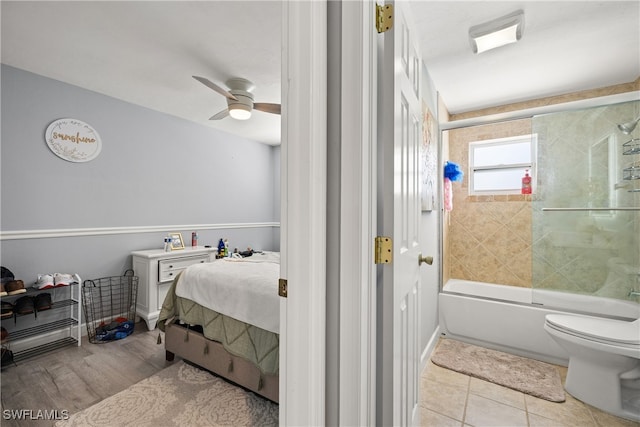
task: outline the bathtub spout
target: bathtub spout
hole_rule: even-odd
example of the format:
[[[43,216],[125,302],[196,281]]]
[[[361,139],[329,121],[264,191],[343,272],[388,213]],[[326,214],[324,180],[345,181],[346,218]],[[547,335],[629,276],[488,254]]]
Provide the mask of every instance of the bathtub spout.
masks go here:
[[[628,297],[640,297],[640,291],[635,291],[635,289],[631,289],[629,293],[628,292]]]

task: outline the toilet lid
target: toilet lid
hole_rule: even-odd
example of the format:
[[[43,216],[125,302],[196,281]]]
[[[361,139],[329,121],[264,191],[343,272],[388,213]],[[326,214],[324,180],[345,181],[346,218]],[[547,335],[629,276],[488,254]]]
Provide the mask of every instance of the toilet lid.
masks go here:
[[[574,334],[592,338],[605,342],[636,345],[640,345],[640,322],[636,321],[632,322],[611,319],[587,317],[567,315],[546,315],[546,321],[557,328],[565,330]]]

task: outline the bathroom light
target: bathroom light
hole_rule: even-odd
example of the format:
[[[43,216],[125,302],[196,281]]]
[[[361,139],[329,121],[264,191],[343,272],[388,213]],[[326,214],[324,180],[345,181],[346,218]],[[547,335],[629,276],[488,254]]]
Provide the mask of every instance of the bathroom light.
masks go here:
[[[521,9],[508,15],[496,19],[489,22],[474,26],[469,29],[469,39],[474,53],[481,53],[507,44],[514,43],[521,39],[524,25],[524,14]]]

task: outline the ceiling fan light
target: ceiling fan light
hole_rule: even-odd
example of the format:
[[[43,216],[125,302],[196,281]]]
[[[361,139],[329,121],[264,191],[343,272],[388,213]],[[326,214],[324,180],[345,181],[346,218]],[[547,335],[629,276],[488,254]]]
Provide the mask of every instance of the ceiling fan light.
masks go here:
[[[229,107],[229,115],[233,118],[239,120],[248,120],[251,116],[251,108],[248,106],[240,104],[237,104]]]
[[[246,120],[250,118],[253,107],[253,95],[249,92],[238,89],[231,89],[230,92],[235,96],[236,100],[228,99],[227,100],[229,115],[233,118],[239,120]]]
[[[486,23],[471,27],[469,30],[469,39],[474,53],[481,53],[485,51],[516,42],[521,39],[524,25],[524,14],[520,9],[518,11]]]

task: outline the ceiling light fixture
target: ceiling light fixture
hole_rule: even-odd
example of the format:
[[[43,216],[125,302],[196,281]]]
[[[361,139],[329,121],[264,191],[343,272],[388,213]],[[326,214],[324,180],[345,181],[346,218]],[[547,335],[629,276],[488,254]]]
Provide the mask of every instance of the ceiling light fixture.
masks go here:
[[[229,106],[229,115],[233,118],[239,120],[246,120],[250,118],[251,116],[251,110],[250,108],[240,104],[236,105],[232,106],[234,107]]]
[[[521,39],[524,26],[524,14],[521,9],[508,15],[496,19],[486,23],[474,26],[469,29],[469,39],[474,53],[481,53],[507,44],[514,43]]]
[[[252,113],[253,105],[253,96],[249,92],[241,90],[231,90],[230,92],[235,96],[235,100],[227,98],[227,100],[229,115],[233,118],[239,120],[246,120],[250,118]]]

